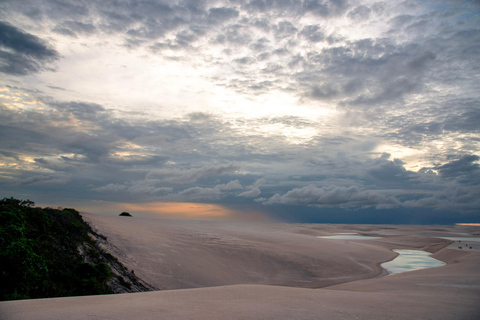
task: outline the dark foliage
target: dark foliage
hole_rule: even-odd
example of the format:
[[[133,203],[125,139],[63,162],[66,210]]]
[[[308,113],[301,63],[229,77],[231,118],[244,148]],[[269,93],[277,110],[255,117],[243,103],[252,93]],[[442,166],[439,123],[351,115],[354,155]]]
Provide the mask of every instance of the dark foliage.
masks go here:
[[[126,216],[131,217],[133,216],[129,213],[127,212],[123,212],[118,216]]]
[[[88,235],[93,232],[77,211],[73,209],[34,208],[34,203],[28,200],[20,200],[12,198],[5,198],[0,201],[0,300],[86,295],[112,293],[107,284],[112,275],[110,268],[104,258],[104,253],[100,253],[95,241]]]

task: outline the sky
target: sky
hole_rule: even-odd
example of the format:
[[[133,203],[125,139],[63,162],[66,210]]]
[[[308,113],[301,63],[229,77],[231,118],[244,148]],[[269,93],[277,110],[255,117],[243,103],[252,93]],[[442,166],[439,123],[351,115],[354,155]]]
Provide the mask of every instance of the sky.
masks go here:
[[[132,215],[184,219],[344,223],[441,224],[480,222],[480,1],[258,0],[205,1],[109,0],[0,0],[0,196],[30,199],[39,205],[73,207],[81,211],[110,214],[129,211]]]

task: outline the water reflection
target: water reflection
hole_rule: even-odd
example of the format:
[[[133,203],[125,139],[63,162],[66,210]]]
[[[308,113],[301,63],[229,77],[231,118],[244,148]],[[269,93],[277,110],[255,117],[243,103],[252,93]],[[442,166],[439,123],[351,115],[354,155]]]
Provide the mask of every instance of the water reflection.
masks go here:
[[[445,263],[441,261],[431,257],[431,253],[419,250],[396,249],[392,251],[399,253],[399,255],[394,260],[381,264],[382,267],[387,270],[390,274],[394,274],[428,268],[437,267],[445,265]]]

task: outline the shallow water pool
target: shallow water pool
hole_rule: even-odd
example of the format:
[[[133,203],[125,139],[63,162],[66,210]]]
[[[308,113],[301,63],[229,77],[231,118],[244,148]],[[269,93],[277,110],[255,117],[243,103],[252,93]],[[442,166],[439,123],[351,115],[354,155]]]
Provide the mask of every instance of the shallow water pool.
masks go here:
[[[480,237],[440,237],[440,238],[453,241],[471,242],[480,242]]]
[[[379,239],[382,237],[365,236],[361,235],[343,234],[336,234],[338,235],[328,236],[318,236],[318,238],[330,239],[345,240],[366,240]]]
[[[399,254],[394,260],[381,264],[382,267],[387,270],[390,274],[394,274],[411,271],[435,267],[439,267],[445,265],[445,263],[441,261],[431,257],[431,253],[419,250],[396,249],[392,251],[399,253]]]

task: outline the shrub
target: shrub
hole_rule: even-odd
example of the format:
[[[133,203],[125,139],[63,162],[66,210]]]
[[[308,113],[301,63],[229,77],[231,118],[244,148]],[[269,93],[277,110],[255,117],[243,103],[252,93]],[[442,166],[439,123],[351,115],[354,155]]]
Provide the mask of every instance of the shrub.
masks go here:
[[[131,217],[133,216],[129,213],[127,212],[123,212],[118,216],[126,216]]]
[[[34,203],[28,200],[18,200],[13,198],[0,199],[0,300],[86,295],[112,293],[107,284],[108,280],[112,277],[112,273],[108,265],[98,253],[99,248],[89,234],[93,232],[77,211],[73,209],[58,209],[34,207]],[[78,250],[83,247],[90,263],[85,262],[85,258]]]

